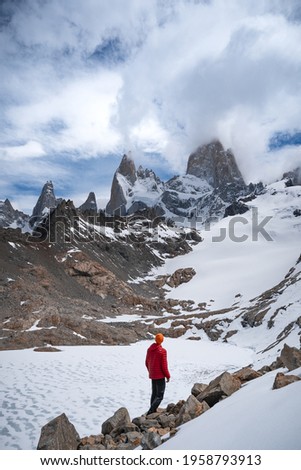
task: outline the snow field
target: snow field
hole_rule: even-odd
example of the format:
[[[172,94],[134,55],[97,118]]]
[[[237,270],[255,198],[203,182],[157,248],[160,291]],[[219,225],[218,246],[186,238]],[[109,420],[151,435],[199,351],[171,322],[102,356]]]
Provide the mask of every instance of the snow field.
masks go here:
[[[119,408],[124,406],[128,409],[132,419],[146,412],[149,405],[151,386],[144,363],[146,351],[152,341],[145,341],[128,346],[98,346],[62,347],[62,352],[52,353],[39,353],[29,350],[0,352],[1,385],[0,394],[1,412],[0,449],[35,449],[39,439],[41,427],[64,411],[81,436],[101,433],[101,424]],[[166,339],[163,344],[167,348],[171,380],[167,386],[162,406],[187,398],[194,383],[199,382],[207,383],[225,370],[231,371],[253,362],[253,351],[221,343],[215,343],[208,341],[189,341],[182,339]]]

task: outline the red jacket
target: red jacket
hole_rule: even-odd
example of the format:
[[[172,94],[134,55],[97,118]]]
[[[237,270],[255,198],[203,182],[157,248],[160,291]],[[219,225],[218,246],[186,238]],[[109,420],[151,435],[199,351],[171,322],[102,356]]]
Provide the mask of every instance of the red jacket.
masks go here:
[[[149,372],[149,379],[160,379],[165,378],[170,379],[170,374],[168,368],[167,357],[167,353],[165,349],[160,345],[154,343],[148,348],[146,357],[145,364]]]

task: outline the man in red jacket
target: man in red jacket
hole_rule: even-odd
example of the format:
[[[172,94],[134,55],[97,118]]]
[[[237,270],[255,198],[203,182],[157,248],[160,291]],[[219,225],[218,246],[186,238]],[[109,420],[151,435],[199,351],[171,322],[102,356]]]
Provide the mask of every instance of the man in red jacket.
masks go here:
[[[165,337],[159,332],[155,337],[155,342],[148,348],[145,363],[149,373],[149,377],[152,381],[152,392],[150,404],[150,408],[146,415],[148,415],[155,412],[163,399],[166,384],[165,381],[169,382],[170,378],[170,374],[168,369],[167,356],[167,352],[161,345]]]

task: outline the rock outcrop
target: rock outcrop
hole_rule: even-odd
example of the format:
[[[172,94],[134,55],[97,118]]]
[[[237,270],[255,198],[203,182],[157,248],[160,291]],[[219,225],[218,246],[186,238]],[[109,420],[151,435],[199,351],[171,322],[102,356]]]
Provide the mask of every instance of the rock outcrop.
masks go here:
[[[292,171],[285,173],[284,174],[282,179],[286,180],[286,186],[292,186],[301,185],[301,167],[298,167]]]
[[[94,192],[90,192],[86,201],[78,208],[80,212],[87,213],[96,214],[97,212],[97,206],[96,197]]]
[[[280,356],[280,360],[285,367],[290,371],[295,369],[299,367],[301,367],[301,350],[298,349],[294,347],[291,347],[286,344],[285,344],[281,352]]]
[[[279,372],[276,376],[273,385],[273,390],[276,389],[282,388],[290,384],[301,380],[301,379],[299,376],[293,375],[287,375],[283,373]]]
[[[39,450],[77,450],[80,440],[80,438],[73,424],[69,420],[65,414],[63,413],[48,423],[42,428],[40,437],[37,448]]]
[[[218,403],[222,398],[227,397],[231,395],[241,387],[241,383],[239,379],[227,372],[225,372],[217,377],[209,383],[208,387],[202,392],[197,396],[197,400],[201,402],[205,401],[211,407]]]
[[[223,192],[227,192],[227,186],[232,185],[237,186],[237,188],[244,188],[245,186],[244,180],[238,167],[234,155],[230,149],[225,150],[219,140],[215,140],[208,144],[201,146],[193,153],[189,157],[186,174],[193,175],[205,181],[215,189],[223,190]]]
[[[114,175],[111,190],[111,194],[110,199],[106,207],[106,213],[110,215],[119,215],[123,216],[132,214],[143,211],[150,207],[155,208],[164,186],[161,181],[152,170],[144,169],[140,166],[137,171],[134,162],[130,155],[124,155],[119,166]],[[163,214],[159,207],[156,215]]]
[[[35,206],[32,213],[31,220],[31,224],[34,225],[46,214],[50,212],[50,210],[55,208],[59,202],[56,198],[54,193],[54,189],[52,181],[47,181],[43,187],[41,193]]]

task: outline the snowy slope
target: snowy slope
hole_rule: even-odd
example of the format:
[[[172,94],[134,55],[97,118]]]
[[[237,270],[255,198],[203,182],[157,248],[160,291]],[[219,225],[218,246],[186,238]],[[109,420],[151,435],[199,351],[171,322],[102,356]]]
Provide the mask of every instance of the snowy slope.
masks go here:
[[[237,301],[236,295],[240,294],[241,302],[246,302],[280,282],[297,260],[301,251],[301,218],[293,215],[294,210],[300,208],[301,186],[286,187],[282,180],[268,187],[266,193],[247,203],[251,210],[240,216],[228,217],[213,225],[210,230],[202,232],[203,242],[194,247],[193,251],[186,255],[169,260],[161,267],[152,272],[152,277],[171,273],[180,268],[193,267],[197,273],[190,282],[169,290],[166,298],[183,299],[191,299],[197,303],[206,302],[209,309],[216,309],[229,307]],[[266,219],[267,223],[263,226],[266,232],[266,238],[260,233],[256,234],[256,225],[265,223]],[[226,232],[224,239],[219,241],[221,230]],[[265,217],[272,217],[268,221]]]
[[[250,450],[254,449],[279,450],[301,450],[301,381],[289,385],[277,390],[271,390],[276,372],[272,372],[246,384],[238,391],[228,398],[220,402],[201,416],[182,426],[176,436],[159,447],[163,450],[216,449],[222,449]],[[301,376],[301,367],[291,373]]]

